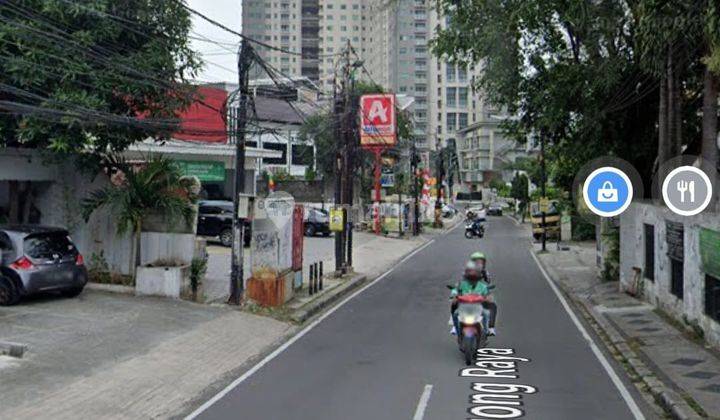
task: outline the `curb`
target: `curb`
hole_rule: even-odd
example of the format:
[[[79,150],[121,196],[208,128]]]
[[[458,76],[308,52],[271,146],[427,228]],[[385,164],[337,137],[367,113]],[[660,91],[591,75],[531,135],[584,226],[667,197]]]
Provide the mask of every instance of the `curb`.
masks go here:
[[[85,287],[85,289],[89,290],[106,292],[124,294],[135,294],[135,288],[130,286],[116,285],[109,284],[95,283],[88,282]]]
[[[16,358],[22,358],[24,354],[27,349],[27,346],[17,343],[8,342],[4,342],[0,341],[0,355],[4,355]]]
[[[366,275],[356,275],[343,284],[338,286],[323,297],[308,303],[294,311],[290,318],[294,322],[301,324],[327,307],[336,302],[365,283],[367,279]]]
[[[703,418],[688,404],[682,396],[663,383],[649,367],[643,362],[638,354],[630,347],[625,339],[621,334],[604,316],[594,309],[590,303],[577,297],[562,284],[551,276],[553,281],[574,306],[581,311],[584,318],[593,329],[616,360],[627,363],[630,367],[624,366],[625,371],[629,375],[631,380],[635,378],[647,387],[647,391],[652,395],[658,405],[664,409],[673,420],[699,420]],[[551,272],[541,258],[537,258],[549,274]],[[537,254],[534,249],[530,251]]]

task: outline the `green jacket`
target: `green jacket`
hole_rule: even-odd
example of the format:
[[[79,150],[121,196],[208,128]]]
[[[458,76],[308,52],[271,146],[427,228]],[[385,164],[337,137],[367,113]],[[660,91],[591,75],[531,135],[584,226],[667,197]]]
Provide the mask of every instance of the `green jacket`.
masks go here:
[[[488,284],[483,281],[479,280],[473,285],[465,279],[461,280],[461,281],[456,289],[458,295],[475,294],[486,296],[490,294],[490,290],[488,288]]]

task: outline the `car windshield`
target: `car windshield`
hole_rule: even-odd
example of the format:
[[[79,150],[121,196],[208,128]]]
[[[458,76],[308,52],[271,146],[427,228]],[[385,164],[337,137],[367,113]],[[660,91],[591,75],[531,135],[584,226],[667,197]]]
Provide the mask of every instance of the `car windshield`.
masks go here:
[[[35,234],[27,237],[24,241],[24,251],[27,256],[34,259],[51,259],[72,256],[76,253],[74,246],[66,234],[61,232],[55,232],[53,233],[47,233]]]

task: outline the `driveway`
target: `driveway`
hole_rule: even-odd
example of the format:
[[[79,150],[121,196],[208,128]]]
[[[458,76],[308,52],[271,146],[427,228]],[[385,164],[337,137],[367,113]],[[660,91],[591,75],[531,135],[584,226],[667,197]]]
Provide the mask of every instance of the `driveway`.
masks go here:
[[[157,298],[145,298],[87,291],[73,299],[46,297],[21,302],[18,306],[0,308],[0,340],[25,343],[29,347],[23,359],[3,358],[0,362],[0,418],[92,418],[120,412],[132,419],[132,413],[165,417],[196,396],[200,391],[286,335],[293,327],[269,318],[259,317],[225,308]],[[120,388],[124,395],[115,395]]]

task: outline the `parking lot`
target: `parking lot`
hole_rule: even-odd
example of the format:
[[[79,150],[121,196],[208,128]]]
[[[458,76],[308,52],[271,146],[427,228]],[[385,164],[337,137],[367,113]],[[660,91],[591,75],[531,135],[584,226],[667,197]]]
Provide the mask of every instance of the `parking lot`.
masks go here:
[[[3,357],[0,361],[0,402],[5,418],[69,417],[64,412],[74,411],[63,401],[81,397],[96,413],[85,412],[87,418],[95,418],[105,410],[116,410],[119,406],[136,405],[138,412],[153,412],[163,418],[198,392],[222,376],[227,370],[238,366],[245,357],[251,357],[286,333],[292,327],[269,318],[259,317],[225,308],[157,298],[139,297],[86,290],[79,297],[70,299],[47,296],[24,301],[16,306],[0,308],[0,340],[25,344],[28,349],[22,359]],[[33,411],[41,400],[57,409],[55,413]],[[126,395],[112,395],[111,389],[123,389]],[[143,392],[142,396],[131,398],[135,392]]]

